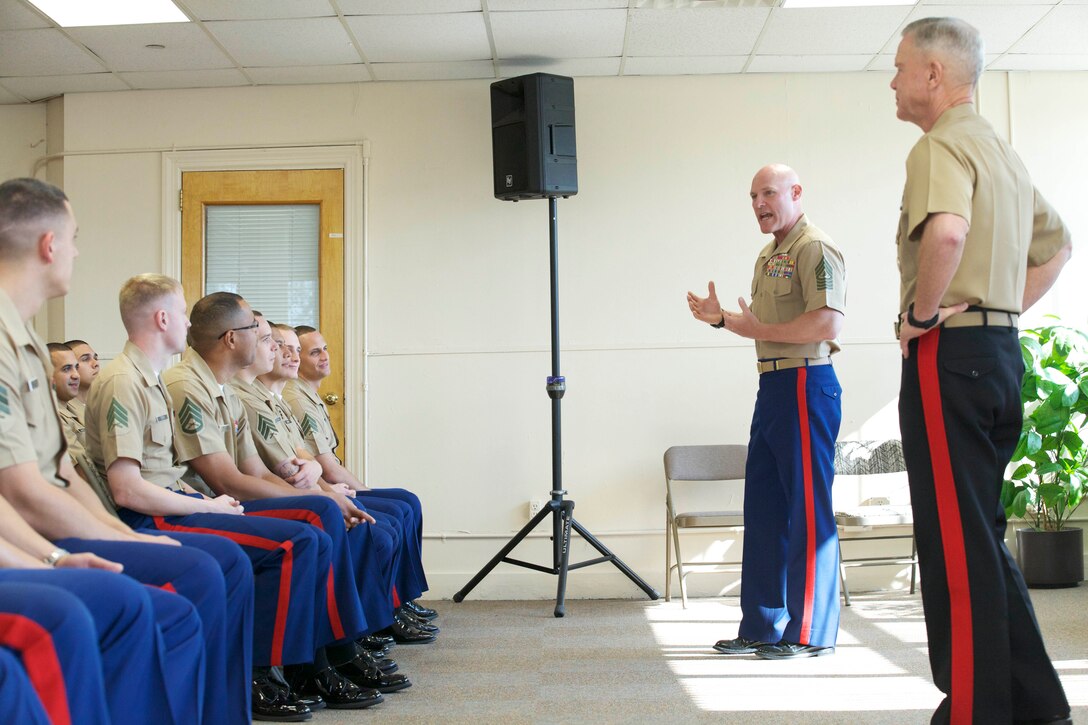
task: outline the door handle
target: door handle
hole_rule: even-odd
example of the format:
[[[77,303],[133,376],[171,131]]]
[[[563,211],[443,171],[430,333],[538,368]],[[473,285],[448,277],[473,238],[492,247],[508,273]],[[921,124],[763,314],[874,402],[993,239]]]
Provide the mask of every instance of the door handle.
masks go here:
[[[333,393],[329,393],[324,396],[325,402],[329,405],[335,405],[340,401],[339,395]]]

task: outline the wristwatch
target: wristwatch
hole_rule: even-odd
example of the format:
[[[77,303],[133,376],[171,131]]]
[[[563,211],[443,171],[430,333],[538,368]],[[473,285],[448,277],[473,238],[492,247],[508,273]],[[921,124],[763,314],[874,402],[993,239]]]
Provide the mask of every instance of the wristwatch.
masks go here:
[[[51,567],[55,567],[59,560],[70,554],[70,552],[62,548],[57,547],[46,556],[42,558],[43,563]]]
[[[907,320],[910,325],[919,329],[928,330],[935,326],[939,320],[940,314],[939,310],[933,317],[927,320],[921,321],[915,318],[914,313],[914,303],[911,303],[908,308],[907,315]]]

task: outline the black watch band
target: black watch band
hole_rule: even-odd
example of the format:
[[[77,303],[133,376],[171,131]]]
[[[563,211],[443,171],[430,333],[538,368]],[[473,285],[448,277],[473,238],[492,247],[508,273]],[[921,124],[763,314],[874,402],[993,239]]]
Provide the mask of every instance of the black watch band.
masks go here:
[[[720,328],[718,329],[724,328],[725,324],[725,320],[724,313],[723,311],[721,321],[718,323],[710,325],[714,328]]]
[[[939,308],[937,313],[931,318],[927,320],[921,321],[915,318],[914,313],[914,303],[911,303],[908,308],[907,313],[907,320],[910,325],[920,329],[927,330],[932,328],[938,323],[940,315]]]

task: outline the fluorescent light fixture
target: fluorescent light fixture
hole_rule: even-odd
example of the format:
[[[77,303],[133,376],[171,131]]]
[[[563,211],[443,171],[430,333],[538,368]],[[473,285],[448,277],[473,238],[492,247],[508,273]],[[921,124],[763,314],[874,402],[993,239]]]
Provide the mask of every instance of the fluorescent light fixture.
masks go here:
[[[808,8],[843,7],[888,6],[909,6],[917,4],[917,0],[783,0],[781,7],[785,9]]]
[[[27,0],[62,27],[74,27],[189,22],[189,18],[170,0]]]

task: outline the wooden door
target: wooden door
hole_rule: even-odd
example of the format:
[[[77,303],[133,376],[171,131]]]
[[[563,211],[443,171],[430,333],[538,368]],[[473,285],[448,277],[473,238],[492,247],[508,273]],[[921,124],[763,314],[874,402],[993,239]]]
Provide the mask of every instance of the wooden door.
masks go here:
[[[187,172],[182,174],[182,266],[181,281],[190,306],[210,291],[205,286],[206,257],[205,234],[208,208],[217,205],[315,205],[319,208],[317,286],[319,317],[317,325],[329,345],[331,373],[322,383],[320,393],[327,405],[340,442],[338,457],[346,460],[346,437],[344,433],[344,406],[349,402],[344,394],[344,177],[342,169],[304,170]],[[259,255],[260,248],[246,252]],[[271,321],[299,324],[290,320]]]

